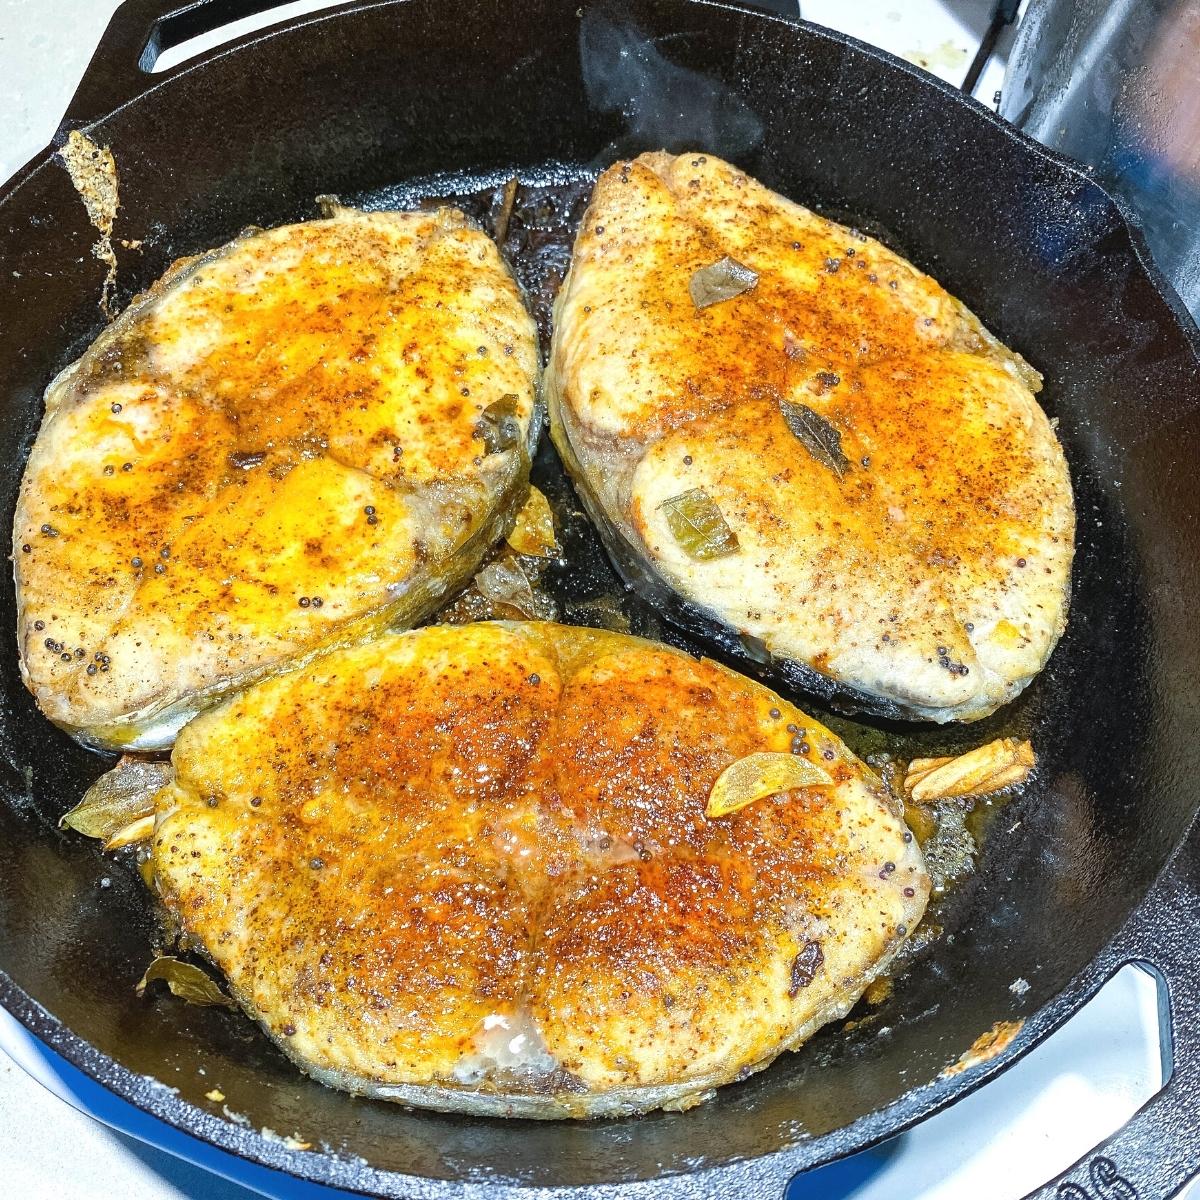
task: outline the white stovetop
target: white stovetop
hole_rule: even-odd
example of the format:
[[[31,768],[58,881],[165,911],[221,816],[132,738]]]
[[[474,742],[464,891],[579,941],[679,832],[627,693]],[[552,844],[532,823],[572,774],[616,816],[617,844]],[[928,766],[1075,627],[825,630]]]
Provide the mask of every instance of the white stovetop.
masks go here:
[[[1075,1019],[1000,1079],[912,1132],[854,1160],[801,1178],[791,1189],[792,1200],[954,1200],[966,1194],[981,1200],[1013,1200],[1070,1164],[1125,1121],[1161,1084],[1155,985],[1142,971],[1128,967]],[[253,1168],[164,1127],[124,1104],[49,1053],[0,1009],[0,1091],[0,1152],[5,1194],[25,1200],[245,1200],[258,1192],[295,1200],[338,1195]],[[117,0],[0,0],[0,182],[47,144]],[[986,0],[801,0],[802,15],[885,47],[956,83],[963,77],[992,5]],[[975,91],[989,103],[1002,78],[1002,63],[993,59]],[[319,0],[298,0],[283,11],[300,12],[327,6]],[[219,1177],[234,1173],[241,1184]]]

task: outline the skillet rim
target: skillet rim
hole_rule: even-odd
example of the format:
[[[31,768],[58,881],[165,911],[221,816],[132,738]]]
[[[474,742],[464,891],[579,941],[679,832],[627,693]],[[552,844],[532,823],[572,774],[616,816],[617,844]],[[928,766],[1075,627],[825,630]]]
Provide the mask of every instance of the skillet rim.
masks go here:
[[[1078,1010],[1119,967],[1139,956],[1125,946],[1129,932],[1146,923],[1146,897],[1160,886],[1190,837],[1186,829],[1143,895],[1137,898],[1120,930],[1050,1001],[1028,1016],[1020,1035],[989,1063],[952,1079],[923,1084],[853,1122],[817,1137],[805,1138],[756,1158],[627,1182],[563,1187],[487,1184],[489,1197],[593,1197],[608,1192],[628,1197],[674,1194],[696,1196],[708,1194],[696,1185],[705,1180],[727,1179],[740,1168],[746,1171],[745,1182],[776,1178],[778,1170],[756,1171],[755,1164],[783,1166],[790,1174],[821,1165],[875,1145],[943,1109],[1008,1068]],[[168,1086],[129,1070],[79,1036],[16,984],[0,966],[0,1003],[34,1034],[97,1083],[178,1130],[248,1160],[308,1180],[367,1195],[422,1197],[460,1196],[474,1185],[443,1177],[414,1176],[376,1168],[330,1151],[296,1151],[202,1110],[173,1094]],[[701,6],[805,30],[809,36],[848,48],[940,95],[943,103],[956,102],[1028,154],[1086,185],[1118,217],[1138,266],[1171,313],[1195,359],[1200,363],[1200,329],[1156,264],[1127,203],[1100,185],[1084,167],[1022,133],[974,98],[884,50],[823,26],[728,0],[670,0],[682,7]],[[151,85],[100,116],[83,121],[64,118],[50,144],[35,155],[0,188],[0,213],[14,196],[52,164],[68,130],[90,131],[169,85],[246,48],[295,31],[372,10],[396,7],[405,0],[353,0],[347,3],[254,30],[187,61],[160,76],[144,75]],[[85,72],[80,89],[106,47],[107,30]],[[585,0],[585,7],[602,7],[605,0]]]

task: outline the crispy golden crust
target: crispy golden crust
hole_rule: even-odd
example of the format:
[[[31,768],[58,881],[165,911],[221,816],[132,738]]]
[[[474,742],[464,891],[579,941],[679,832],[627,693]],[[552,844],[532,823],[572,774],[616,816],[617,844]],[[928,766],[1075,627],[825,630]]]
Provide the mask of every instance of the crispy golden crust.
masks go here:
[[[828,731],[765,689],[711,663],[629,637],[551,624],[430,627],[327,656],[299,672],[263,682],[185,727],[173,752],[176,781],[158,796],[153,855],[156,885],[170,910],[227,975],[237,996],[302,1067],[337,1086],[444,1108],[540,1116],[589,1115],[687,1104],[744,1070],[757,1068],[849,1007],[916,925],[929,891],[923,861],[879,783]],[[746,753],[795,749],[828,769],[836,786],[793,790],[715,820],[704,817],[708,793],[720,772]]]
[[[85,739],[108,744],[168,744],[174,729],[230,682],[252,679],[326,645],[362,637],[389,619],[418,620],[437,591],[483,553],[497,508],[519,498],[523,477],[519,448],[489,455],[476,428],[482,408],[510,393],[522,432],[529,432],[535,399],[535,330],[493,243],[456,213],[361,213],[343,209],[333,218],[248,235],[201,258],[180,262],[47,391],[47,414],[27,466],[14,528],[23,671],[44,712]]]
[[[673,590],[771,650],[913,714],[938,720],[978,718],[1012,697],[1042,668],[1065,623],[1075,522],[1066,461],[1035,396],[1041,378],[939,285],[880,244],[789,202],[713,156],[651,154],[609,169],[597,183],[558,306],[549,390],[560,441],[607,515]],[[698,561],[681,548],[668,525],[664,501],[698,488],[714,501],[739,542],[737,553]],[[697,310],[688,291],[693,273],[727,255],[758,273],[756,285],[733,298]],[[846,461],[842,477],[811,454],[784,418],[784,404],[804,405],[838,431]]]

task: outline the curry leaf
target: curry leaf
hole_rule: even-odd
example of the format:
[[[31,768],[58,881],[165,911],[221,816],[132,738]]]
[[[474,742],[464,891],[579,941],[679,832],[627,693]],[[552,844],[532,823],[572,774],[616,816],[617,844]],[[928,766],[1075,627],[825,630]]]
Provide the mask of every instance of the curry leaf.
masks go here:
[[[488,454],[500,453],[517,445],[521,438],[521,431],[517,416],[519,399],[516,394],[508,393],[485,408],[476,427],[476,435],[483,440]]]
[[[815,940],[806,940],[792,962],[790,986],[787,993],[789,998],[795,999],[801,989],[810,986],[824,962],[823,950],[820,942]]]
[[[482,568],[475,577],[475,586],[492,603],[505,605],[515,608],[528,618],[538,617],[538,608],[530,581],[516,561],[498,560]]]
[[[519,553],[536,557],[555,558],[561,553],[556,537],[552,510],[545,496],[538,488],[531,485],[527,501],[518,514],[512,531],[507,538],[508,544]]]
[[[152,961],[142,978],[136,986],[136,991],[139,996],[143,995],[148,984],[156,980],[163,980],[173,995],[195,1005],[235,1007],[234,1003],[201,968],[171,956],[159,956]]]
[[[88,790],[81,801],[60,819],[60,826],[71,828],[89,837],[108,840],[133,822],[154,813],[153,797],[169,781],[172,775],[170,763],[124,758],[114,768],[99,778]]]
[[[730,529],[720,509],[703,489],[693,489],[663,502],[659,507],[664,511],[669,529],[677,542],[689,556],[698,559],[714,559],[734,553],[739,545],[736,534]]]
[[[716,262],[693,273],[689,282],[689,292],[695,306],[698,310],[733,298],[754,288],[760,276],[754,271],[726,255]]]
[[[783,417],[790,431],[805,447],[813,459],[830,470],[841,480],[850,466],[849,461],[842,449],[840,432],[825,418],[807,406],[782,400],[780,407]]]

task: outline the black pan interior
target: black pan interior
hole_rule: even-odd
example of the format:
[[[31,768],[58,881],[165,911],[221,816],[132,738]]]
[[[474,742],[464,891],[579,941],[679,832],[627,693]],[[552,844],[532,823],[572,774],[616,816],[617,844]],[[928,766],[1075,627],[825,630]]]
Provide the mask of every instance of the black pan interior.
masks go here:
[[[580,1126],[452,1118],[353,1099],[305,1080],[240,1016],[132,995],[157,932],[136,873],[55,824],[109,760],[82,750],[38,716],[18,677],[14,651],[0,655],[0,969],[45,1011],[23,1010],[44,1033],[71,1046],[73,1033],[122,1065],[108,1077],[130,1091],[130,1073],[150,1075],[224,1121],[205,1093],[218,1085],[233,1113],[348,1157],[330,1178],[352,1182],[354,1156],[381,1170],[440,1179],[568,1185],[649,1178],[754,1157],[806,1141],[816,1162],[933,1109],[962,1085],[938,1074],[993,1022],[1030,1015],[1057,996],[1114,935],[1180,838],[1194,809],[1197,650],[1189,607],[1200,586],[1198,459],[1200,379],[1193,330],[1161,292],[1116,206],[1088,180],[927,79],[845,39],[718,5],[661,0],[576,5],[550,0],[410,0],[354,6],[209,58],[99,122],[90,134],[115,152],[123,200],[115,233],[142,245],[120,249],[119,303],[149,283],[175,258],[224,241],[248,223],[269,225],[314,215],[318,192],[370,203],[395,202],[401,183],[436,177],[415,190],[478,193],[515,174],[531,186],[509,242],[532,289],[563,264],[556,212],[530,201],[640,149],[705,149],[731,159],[787,195],[880,235],[934,275],[1046,374],[1045,405],[1057,419],[1075,482],[1080,528],[1070,627],[1046,672],[1012,709],[969,731],[923,735],[931,749],[976,744],[996,730],[1028,730],[1042,762],[1035,784],[993,823],[978,872],[939,915],[947,931],[886,1002],[850,1031],[827,1029],[798,1053],[694,1112]],[[64,170],[53,161],[36,168],[0,201],[0,407],[7,444],[0,479],[7,522],[47,381],[99,332],[102,267],[89,253],[95,237]],[[550,451],[543,447],[536,474],[567,522],[569,563],[549,580],[568,618],[588,623],[591,602],[619,588]],[[623,604],[635,630],[677,638],[628,597]],[[0,588],[0,629],[15,627],[11,582]],[[235,1133],[199,1119],[193,1128],[233,1145]],[[154,1107],[155,1084],[138,1093]]]

